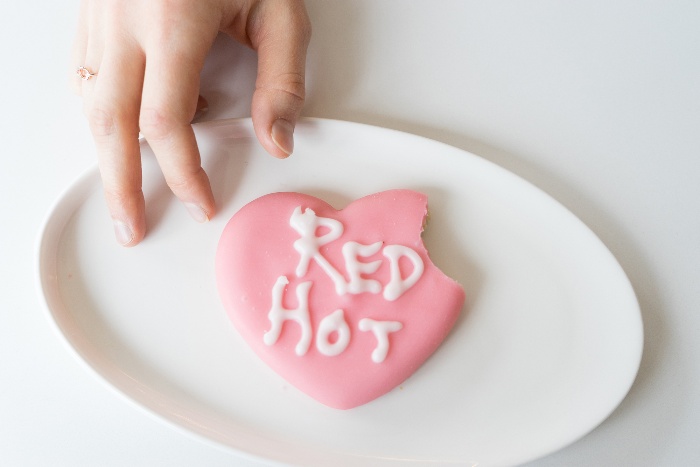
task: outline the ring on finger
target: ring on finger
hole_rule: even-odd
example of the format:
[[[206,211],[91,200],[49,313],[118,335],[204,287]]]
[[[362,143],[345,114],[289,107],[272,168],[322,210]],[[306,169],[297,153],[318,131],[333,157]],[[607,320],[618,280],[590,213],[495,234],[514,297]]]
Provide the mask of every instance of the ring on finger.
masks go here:
[[[84,66],[80,66],[76,71],[77,76],[83,80],[86,81],[95,76],[97,76],[98,72],[96,72],[92,73],[88,68]]]

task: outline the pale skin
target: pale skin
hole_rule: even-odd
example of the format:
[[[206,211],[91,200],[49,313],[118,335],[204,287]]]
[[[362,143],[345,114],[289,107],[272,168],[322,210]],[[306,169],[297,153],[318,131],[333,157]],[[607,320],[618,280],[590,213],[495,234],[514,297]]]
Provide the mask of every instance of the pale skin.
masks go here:
[[[203,170],[191,122],[197,110],[206,104],[199,95],[200,75],[206,57],[218,33],[223,32],[258,52],[258,73],[252,101],[251,114],[256,135],[263,148],[274,157],[285,158],[293,152],[293,133],[305,96],[305,61],[311,30],[303,0],[82,0],[73,60],[75,67],[84,66],[97,75],[86,81],[75,77],[76,90],[83,98],[85,111],[94,139],[106,202],[113,221],[117,241],[124,246],[135,246],[146,234],[145,203],[142,188],[141,161],[138,139],[139,131],[145,137],[155,154],[168,186],[197,222],[206,222],[216,213],[216,206],[207,175]]]

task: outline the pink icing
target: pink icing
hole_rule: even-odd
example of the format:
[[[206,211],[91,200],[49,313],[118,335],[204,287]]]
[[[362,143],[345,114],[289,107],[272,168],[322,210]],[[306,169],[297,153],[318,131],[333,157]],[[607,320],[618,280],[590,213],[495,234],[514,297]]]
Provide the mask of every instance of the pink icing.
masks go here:
[[[364,404],[388,392],[403,382],[437,349],[455,323],[465,300],[464,290],[432,264],[420,236],[427,213],[427,196],[408,190],[392,190],[363,197],[339,211],[316,197],[298,193],[273,193],[252,201],[233,216],[221,236],[216,256],[217,283],[224,306],[235,327],[260,358],[294,386],[324,404],[334,408],[347,409]]]

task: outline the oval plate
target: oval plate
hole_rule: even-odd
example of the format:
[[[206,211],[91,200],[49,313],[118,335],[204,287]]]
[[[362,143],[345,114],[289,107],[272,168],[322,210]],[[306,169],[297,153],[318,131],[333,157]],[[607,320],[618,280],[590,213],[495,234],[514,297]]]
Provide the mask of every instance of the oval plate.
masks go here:
[[[38,253],[38,279],[47,310],[70,347],[103,380],[143,408],[184,431],[258,459],[313,466],[477,463],[482,465],[522,463],[553,452],[585,435],[603,421],[624,398],[638,371],[644,339],[639,308],[628,279],[610,252],[581,221],[542,191],[500,167],[458,149],[412,135],[364,125],[328,120],[303,120],[296,130],[296,154],[285,161],[267,156],[255,140],[250,120],[228,120],[195,125],[205,168],[210,176],[220,211],[209,224],[196,224],[169,192],[146,143],[142,143],[149,234],[138,247],[127,249],[115,244],[96,168],[86,173],[55,203],[42,230]],[[423,238],[435,264],[465,287],[468,299],[459,321],[439,350],[401,386],[371,403],[349,411],[338,411],[322,406],[291,387],[258,360],[231,326],[219,301],[214,278],[214,256],[219,236],[227,220],[247,202],[273,191],[298,191],[317,196],[340,208],[358,197],[393,188],[409,188],[427,193],[431,218]]]

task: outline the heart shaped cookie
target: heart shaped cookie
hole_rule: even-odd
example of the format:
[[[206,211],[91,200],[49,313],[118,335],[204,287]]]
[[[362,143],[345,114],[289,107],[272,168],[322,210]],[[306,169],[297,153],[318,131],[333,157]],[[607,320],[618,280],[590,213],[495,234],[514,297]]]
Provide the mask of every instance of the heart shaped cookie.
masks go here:
[[[346,410],[364,404],[386,393],[403,382],[437,349],[455,323],[465,300],[463,289],[439,270],[431,261],[420,237],[427,214],[427,196],[411,190],[391,190],[363,197],[340,211],[316,197],[298,193],[273,193],[250,202],[233,216],[223,231],[216,254],[217,285],[225,308],[235,327],[259,357],[288,382],[325,405]]]

